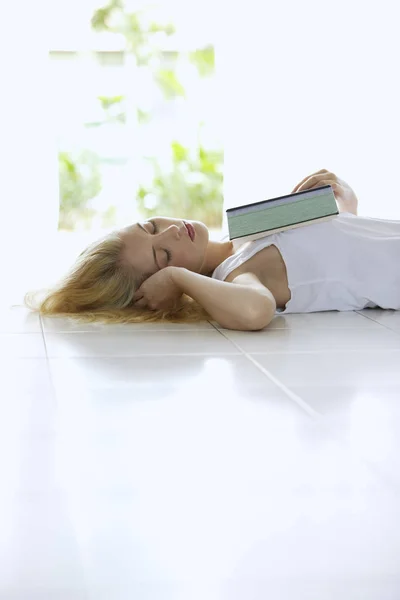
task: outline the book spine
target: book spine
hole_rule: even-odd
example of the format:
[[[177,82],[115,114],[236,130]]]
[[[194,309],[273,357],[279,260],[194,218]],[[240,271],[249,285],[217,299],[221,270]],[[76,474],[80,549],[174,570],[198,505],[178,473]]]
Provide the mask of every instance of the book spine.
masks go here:
[[[320,196],[324,196],[330,192],[333,196],[333,189],[329,184],[312,190],[308,190],[275,198],[260,201],[236,207],[228,208],[226,211],[228,217],[248,213],[250,211],[254,212],[275,206],[296,202]]]

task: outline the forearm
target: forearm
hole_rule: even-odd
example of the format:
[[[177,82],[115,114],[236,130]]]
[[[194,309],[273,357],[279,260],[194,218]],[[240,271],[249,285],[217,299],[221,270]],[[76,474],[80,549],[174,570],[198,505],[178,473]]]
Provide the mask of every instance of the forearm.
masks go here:
[[[340,180],[341,184],[334,184],[334,193],[340,214],[345,212],[353,214],[357,216],[358,206],[358,199],[353,189],[344,181]]]
[[[173,267],[172,276],[175,282],[181,290],[199,303],[210,315],[216,321],[223,327],[243,330],[260,329],[266,326],[274,316],[276,309],[276,302],[271,292],[249,273],[240,275],[236,278],[235,283],[229,283],[207,277],[179,267]]]

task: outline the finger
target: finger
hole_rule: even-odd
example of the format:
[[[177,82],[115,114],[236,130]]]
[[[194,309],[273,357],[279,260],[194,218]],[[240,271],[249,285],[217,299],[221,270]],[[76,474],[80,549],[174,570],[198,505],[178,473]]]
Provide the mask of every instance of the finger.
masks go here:
[[[322,181],[323,185],[329,185],[333,188],[337,187],[337,184],[334,183],[329,181],[325,181],[327,182],[323,182]],[[311,190],[316,188],[321,187],[321,182],[319,182],[308,188],[307,189]]]
[[[315,175],[310,177],[305,181],[298,187],[297,192],[303,191],[315,187],[331,184],[334,182],[334,179],[326,176],[326,174],[322,174],[320,175]]]
[[[293,193],[297,192],[302,185],[311,178],[316,176],[321,175],[321,176],[329,172],[324,169],[321,170],[316,172],[306,177],[296,185],[292,192]]]
[[[147,306],[147,302],[145,298],[143,297],[134,302],[134,305],[135,307],[144,308]]]
[[[320,174],[327,173],[329,172],[325,169],[322,169],[318,171],[310,175],[309,175],[299,182],[292,191],[291,193],[295,193],[303,183],[307,181],[309,178]]]
[[[340,186],[336,183],[330,181],[326,181],[326,185],[330,185],[332,188],[335,196],[341,195],[340,194]],[[321,187],[321,182],[319,182],[307,189],[311,190],[314,189]]]

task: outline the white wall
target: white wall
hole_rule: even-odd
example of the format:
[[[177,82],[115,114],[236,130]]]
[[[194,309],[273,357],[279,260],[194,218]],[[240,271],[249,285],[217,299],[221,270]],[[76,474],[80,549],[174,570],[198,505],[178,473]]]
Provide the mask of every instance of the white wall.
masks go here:
[[[398,188],[400,119],[400,67],[399,4],[395,0],[378,3],[369,1],[326,2],[305,0],[268,3],[255,0],[248,0],[243,7],[230,10],[228,24],[220,44],[219,68],[224,80],[225,110],[223,116],[225,124],[225,208],[287,193],[305,176],[322,168],[333,171],[353,187],[359,198],[359,214],[400,220],[400,192]]]
[[[31,4],[27,0],[20,2],[4,4],[2,16],[5,24],[0,41],[1,92],[0,97],[0,178],[1,218],[0,251],[2,275],[1,301],[12,285],[21,285],[25,277],[27,281],[44,256],[48,260],[53,257],[46,241],[57,231],[59,205],[58,172],[56,148],[52,126],[51,103],[51,90],[47,69],[48,62],[46,38],[46,26],[43,17],[46,1],[42,0]]]

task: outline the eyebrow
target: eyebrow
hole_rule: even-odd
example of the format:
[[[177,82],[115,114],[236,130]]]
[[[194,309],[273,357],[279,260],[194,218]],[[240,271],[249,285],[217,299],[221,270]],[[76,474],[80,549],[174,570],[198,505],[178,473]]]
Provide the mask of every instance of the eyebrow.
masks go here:
[[[157,262],[156,255],[156,254],[153,244],[152,246],[152,250],[155,264],[158,270],[160,270],[160,268]],[[150,233],[139,223],[136,224],[147,234],[150,235]]]

